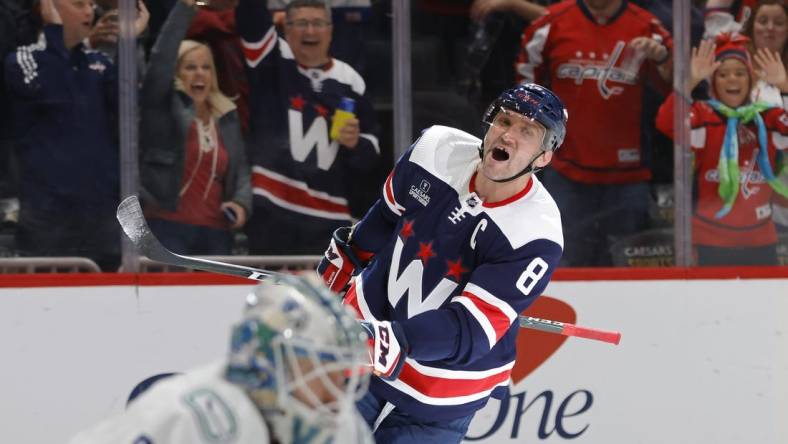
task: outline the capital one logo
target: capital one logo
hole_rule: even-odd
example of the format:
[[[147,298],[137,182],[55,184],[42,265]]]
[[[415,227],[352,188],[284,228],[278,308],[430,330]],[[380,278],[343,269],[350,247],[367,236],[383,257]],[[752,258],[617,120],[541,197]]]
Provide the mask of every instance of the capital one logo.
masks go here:
[[[293,159],[299,162],[304,162],[309,155],[313,148],[317,148],[317,167],[323,170],[329,170],[333,163],[338,152],[339,146],[337,141],[333,141],[329,142],[327,121],[323,116],[317,116],[304,134],[303,116],[302,112],[294,109],[289,109],[288,114],[289,136],[290,148]]]
[[[497,443],[502,442],[540,442],[544,440],[571,440],[585,434],[590,425],[588,414],[593,405],[594,397],[589,389],[579,388],[568,392],[532,387],[522,381],[555,354],[568,337],[530,329],[521,328],[516,339],[517,347],[516,362],[511,374],[512,384],[509,396],[498,403],[490,402],[498,408],[483,417],[479,413],[465,438],[465,442]],[[576,323],[576,314],[573,308],[563,301],[542,295],[522,314],[530,316],[570,323]]]

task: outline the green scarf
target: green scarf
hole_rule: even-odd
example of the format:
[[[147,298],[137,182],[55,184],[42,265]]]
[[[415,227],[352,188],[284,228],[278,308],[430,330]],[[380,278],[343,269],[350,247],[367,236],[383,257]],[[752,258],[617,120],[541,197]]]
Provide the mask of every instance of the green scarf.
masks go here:
[[[726,132],[718,163],[719,182],[718,193],[725,204],[714,217],[719,219],[728,214],[732,208],[739,191],[739,181],[738,136],[737,131],[738,123],[746,124],[754,120],[758,130],[759,151],[757,157],[757,162],[761,172],[773,190],[783,196],[788,198],[788,187],[776,177],[769,162],[767,133],[761,113],[774,106],[762,102],[741,106],[735,109],[727,106],[716,100],[708,100],[710,106],[727,118]]]

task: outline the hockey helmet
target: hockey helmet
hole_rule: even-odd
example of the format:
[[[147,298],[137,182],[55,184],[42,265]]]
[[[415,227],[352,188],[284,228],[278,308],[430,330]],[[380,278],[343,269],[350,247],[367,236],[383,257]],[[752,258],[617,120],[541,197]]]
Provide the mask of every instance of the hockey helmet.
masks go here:
[[[243,387],[262,411],[322,426],[335,426],[341,414],[353,409],[355,402],[366,392],[369,382],[367,335],[359,325],[350,309],[342,305],[338,297],[329,291],[316,276],[312,277],[281,275],[267,280],[256,287],[247,297],[243,319],[233,329],[226,379]]]
[[[560,99],[547,88],[533,83],[525,83],[504,91],[494,102],[490,104],[483,116],[483,123],[491,125],[502,108],[521,114],[540,123],[546,130],[541,149],[545,151],[555,151],[562,143],[566,133],[566,125],[568,118],[568,113]]]

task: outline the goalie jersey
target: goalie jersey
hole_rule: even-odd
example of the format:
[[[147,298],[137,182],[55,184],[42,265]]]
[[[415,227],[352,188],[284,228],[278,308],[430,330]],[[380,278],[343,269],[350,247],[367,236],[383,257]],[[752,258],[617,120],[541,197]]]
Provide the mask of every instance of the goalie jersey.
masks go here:
[[[515,342],[519,326],[517,318],[545,288],[562,254],[563,239],[559,211],[553,199],[535,176],[514,196],[500,202],[484,202],[475,192],[474,183],[480,159],[477,150],[481,141],[474,136],[452,128],[434,126],[424,132],[420,138],[401,158],[385,182],[381,197],[354,228],[351,241],[359,248],[374,253],[371,262],[355,279],[345,299],[364,319],[395,320],[401,323],[410,347],[409,353],[399,378],[393,382],[373,377],[371,390],[403,411],[415,416],[446,420],[469,415],[485,405],[489,396],[506,395],[515,358]]]
[[[362,185],[354,178],[377,167],[380,159],[374,111],[365,96],[365,80],[351,67],[338,59],[332,59],[323,67],[307,68],[298,64],[290,47],[285,40],[278,37],[271,15],[263,0],[241,0],[236,10],[236,22],[242,45],[250,88],[250,129],[249,158],[252,165],[252,187],[254,195],[254,212],[246,228],[252,253],[275,254],[297,254],[322,253],[324,244],[335,228],[348,225],[352,219],[348,200],[350,187]],[[355,104],[354,113],[360,123],[359,143],[353,150],[342,146],[328,136],[332,117],[344,98],[352,99]],[[288,236],[281,235],[283,227],[287,227]]]
[[[227,362],[219,361],[158,382],[130,404],[124,413],[108,419],[80,433],[71,440],[69,444],[185,444],[248,443],[261,444],[282,443],[325,444],[374,444],[371,432],[361,416],[354,410],[339,418],[336,427],[321,427],[295,416],[274,412],[261,412],[244,389],[224,379]]]

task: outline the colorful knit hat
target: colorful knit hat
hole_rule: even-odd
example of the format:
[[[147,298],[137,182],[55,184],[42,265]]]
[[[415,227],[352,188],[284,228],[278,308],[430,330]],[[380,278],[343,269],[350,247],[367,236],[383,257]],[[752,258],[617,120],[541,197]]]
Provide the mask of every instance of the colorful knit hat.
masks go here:
[[[749,43],[749,38],[740,34],[731,34],[725,33],[717,36],[715,40],[716,45],[715,54],[715,61],[722,61],[731,58],[741,61],[747,67],[750,77],[750,89],[754,84],[754,71],[750,55],[746,45]],[[716,86],[712,80],[710,94],[717,99]]]

